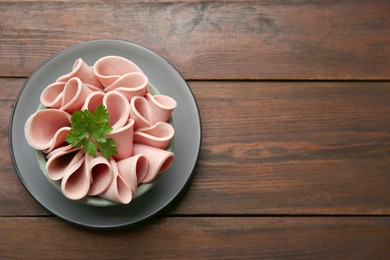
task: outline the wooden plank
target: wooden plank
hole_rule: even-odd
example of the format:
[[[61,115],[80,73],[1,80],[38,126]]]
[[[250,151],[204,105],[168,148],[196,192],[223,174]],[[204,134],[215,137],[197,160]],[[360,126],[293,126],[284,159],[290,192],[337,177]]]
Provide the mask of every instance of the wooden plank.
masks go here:
[[[390,1],[297,1],[279,1],[234,1],[224,2],[210,1],[198,3],[191,1],[154,1],[153,3],[141,1],[117,1],[113,2],[101,1],[0,1],[0,76],[28,76],[36,66],[50,56],[66,47],[81,42],[94,39],[122,39],[140,44],[157,52],[167,59],[182,72],[186,79],[386,79],[390,79],[390,46],[387,41],[390,30]],[[24,18],[15,21],[15,16]]]
[[[203,140],[199,162],[188,189],[174,211],[178,213],[231,214],[390,214],[390,180],[388,170],[390,166],[390,128],[389,113],[390,83],[326,83],[298,82],[294,83],[208,82],[194,82],[190,84],[198,102],[202,119]]]
[[[48,214],[48,212],[32,198],[16,175],[11,159],[9,149],[8,130],[11,112],[15,99],[23,84],[26,79],[8,79],[0,78],[0,151],[1,149],[0,158],[0,216],[21,215]]]
[[[47,259],[69,259],[77,256],[78,259],[105,259],[114,257],[118,259],[137,258],[154,258],[158,255],[160,259],[282,259],[286,258],[291,259],[385,259],[390,253],[390,218],[338,217],[299,218],[301,217],[275,218],[265,218],[261,217],[251,218],[217,218],[209,217],[195,218],[154,218],[150,221],[138,225],[130,229],[115,230],[110,232],[99,232],[80,228],[50,217],[9,218],[1,217],[0,222],[0,255],[2,259],[28,259],[32,258]]]
[[[363,83],[355,82],[346,83],[284,82],[189,82],[197,100],[202,118],[203,141],[199,161],[188,187],[179,200],[163,214],[390,214],[390,179],[388,175],[390,164],[390,122],[388,118],[390,111],[390,83],[380,82]],[[8,153],[1,153],[0,158],[0,192],[0,216],[48,214],[30,196],[16,176]],[[4,79],[0,80],[0,96],[10,98],[2,98],[0,120],[0,149],[7,150],[8,121],[14,98],[24,79]]]

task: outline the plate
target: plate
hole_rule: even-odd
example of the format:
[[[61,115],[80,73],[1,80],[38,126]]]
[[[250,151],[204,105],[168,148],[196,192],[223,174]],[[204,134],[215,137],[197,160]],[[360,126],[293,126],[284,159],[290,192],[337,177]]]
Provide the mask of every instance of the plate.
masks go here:
[[[16,100],[11,116],[9,134],[11,155],[17,174],[28,191],[39,203],[51,212],[64,220],[83,226],[93,228],[111,228],[127,226],[137,223],[150,217],[168,205],[178,195],[190,178],[198,157],[201,141],[201,125],[199,111],[194,97],[186,82],[180,74],[168,61],[149,49],[133,43],[116,40],[96,40],[82,43],[66,48],[48,59],[35,70],[24,84]],[[159,177],[156,185],[144,195],[126,205],[120,205],[108,207],[96,207],[83,204],[67,199],[52,186],[45,178],[41,172],[37,163],[34,151],[28,144],[24,136],[24,125],[27,119],[36,109],[40,101],[40,94],[45,87],[56,80],[60,76],[70,71],[75,60],[80,57],[88,64],[94,64],[99,58],[110,55],[115,55],[124,57],[136,63],[147,76],[150,82],[158,88],[160,92],[173,98],[177,101],[177,106],[172,116],[175,123],[175,144],[174,148],[175,158],[173,165]]]

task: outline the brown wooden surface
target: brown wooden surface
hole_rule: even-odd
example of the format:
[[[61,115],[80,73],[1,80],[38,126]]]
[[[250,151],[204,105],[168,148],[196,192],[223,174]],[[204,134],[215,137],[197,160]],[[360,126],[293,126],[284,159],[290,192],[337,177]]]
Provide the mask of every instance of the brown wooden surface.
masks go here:
[[[222,3],[210,1],[44,1],[0,1],[0,155],[0,259],[107,258],[147,257],[173,259],[233,258],[262,259],[276,258],[315,259],[386,259],[390,257],[390,99],[390,1],[227,1]],[[8,146],[8,126],[10,114],[16,97],[28,75],[44,60],[61,49],[82,41],[100,38],[120,39],[138,43],[157,52],[170,61],[186,78],[198,103],[202,120],[203,139],[198,163],[189,184],[175,202],[151,219],[129,228],[101,232],[77,227],[54,216],[31,197],[18,178],[12,164]]]
[[[27,76],[43,60],[62,49],[81,41],[102,38],[115,38],[129,40],[143,45],[159,53],[173,63],[187,79],[385,79],[390,79],[390,50],[388,33],[390,29],[390,2],[386,0],[373,2],[364,0],[358,1],[280,1],[243,1],[235,2],[171,1],[155,2],[143,1],[9,1],[0,2],[1,31],[0,44],[0,76]]]
[[[380,217],[368,218],[347,218],[341,217],[323,218],[293,217],[289,218],[275,217],[254,218],[250,217],[192,217],[155,218],[151,221],[137,225],[131,229],[119,230],[107,232],[98,232],[71,226],[55,218],[41,218],[37,217],[23,218],[14,218],[0,219],[0,224],[2,228],[0,235],[0,247],[4,249],[2,253],[3,257],[11,259],[20,258],[25,259],[34,256],[38,259],[55,259],[59,255],[65,259],[71,259],[77,255],[76,259],[99,259],[103,258],[130,259],[148,258],[153,259],[218,259],[224,258],[261,259],[287,258],[302,259],[371,259],[375,256],[384,259],[390,254],[390,248],[387,243],[390,239],[390,219]],[[61,234],[55,233],[59,230],[67,230]],[[22,233],[24,236],[15,236],[15,233]],[[55,255],[48,254],[55,251]]]

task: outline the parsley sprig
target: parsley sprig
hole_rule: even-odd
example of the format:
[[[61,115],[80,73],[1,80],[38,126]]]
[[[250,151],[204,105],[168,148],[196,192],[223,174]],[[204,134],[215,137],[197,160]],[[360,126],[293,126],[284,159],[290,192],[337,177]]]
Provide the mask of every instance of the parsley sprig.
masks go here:
[[[117,154],[116,143],[112,138],[105,138],[112,130],[112,128],[109,124],[109,115],[107,110],[101,103],[92,114],[88,109],[73,112],[71,119],[71,124],[72,128],[66,137],[66,141],[70,144],[78,148],[83,147],[85,153],[87,153],[93,157],[96,157],[96,152],[99,150],[103,157],[108,158],[116,154]]]

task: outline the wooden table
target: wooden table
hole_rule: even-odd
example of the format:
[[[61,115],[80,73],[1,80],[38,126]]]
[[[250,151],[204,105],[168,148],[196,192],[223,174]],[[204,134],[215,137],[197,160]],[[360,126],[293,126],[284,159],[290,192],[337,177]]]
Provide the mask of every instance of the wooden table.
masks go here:
[[[110,258],[120,259],[129,258],[179,259],[230,258],[386,259],[390,256],[390,1],[385,1],[187,1],[12,1],[0,1],[0,162],[0,259],[80,258],[85,259]],[[55,217],[32,198],[17,176],[9,154],[8,129],[10,115],[17,95],[28,76],[45,59],[71,45],[93,39],[120,39],[140,44],[160,54],[174,65],[188,82],[198,103],[202,121],[203,139],[198,163],[188,185],[175,202],[150,219],[130,227],[117,230],[99,231],[82,228]]]

